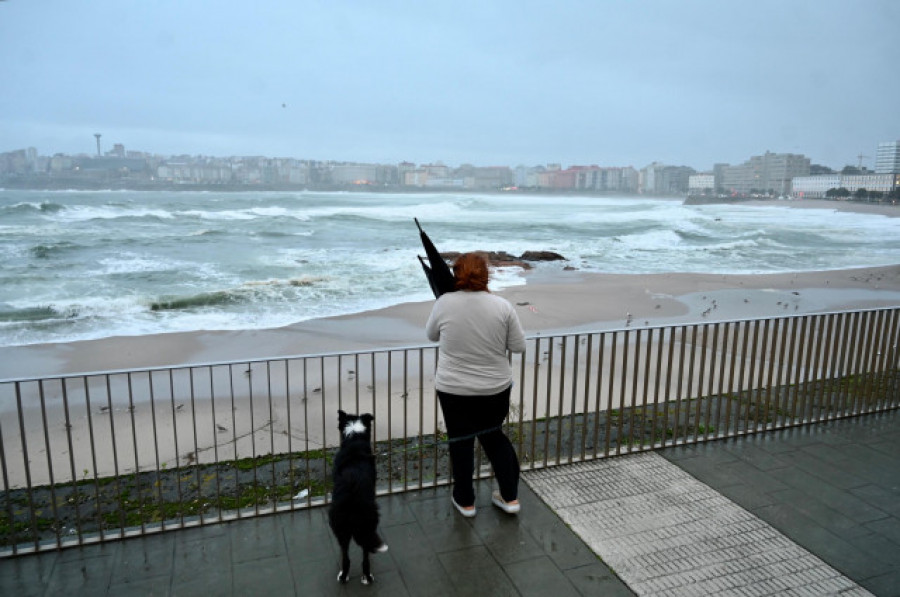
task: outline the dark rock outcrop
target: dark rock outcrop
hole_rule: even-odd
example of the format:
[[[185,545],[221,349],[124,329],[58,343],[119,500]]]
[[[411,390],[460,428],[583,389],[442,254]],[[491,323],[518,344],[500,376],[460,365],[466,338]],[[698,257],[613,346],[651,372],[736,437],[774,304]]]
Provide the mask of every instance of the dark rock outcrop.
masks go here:
[[[530,262],[543,261],[551,261],[566,260],[565,257],[557,253],[549,251],[526,251],[521,256],[517,257],[504,251],[475,251],[484,255],[490,267],[520,267],[527,270],[533,267]],[[452,264],[461,254],[460,252],[440,252],[441,256],[447,261]]]

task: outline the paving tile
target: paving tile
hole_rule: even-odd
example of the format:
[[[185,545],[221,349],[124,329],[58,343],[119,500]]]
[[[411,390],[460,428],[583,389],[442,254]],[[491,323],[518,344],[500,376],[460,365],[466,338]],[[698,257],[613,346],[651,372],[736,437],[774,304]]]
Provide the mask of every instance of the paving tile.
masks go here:
[[[589,596],[602,595],[606,597],[629,597],[636,594],[617,576],[604,564],[603,565],[599,560],[593,563],[566,569],[564,573],[580,595]]]
[[[437,597],[451,596],[455,594],[448,574],[440,560],[437,553],[427,548],[423,531],[417,522],[398,525],[390,525],[384,528],[384,538],[391,548],[386,555],[395,560],[398,574],[402,576],[405,587],[413,595],[433,595]],[[381,564],[379,555],[379,561],[374,563]]]
[[[492,558],[484,546],[474,546],[452,551],[446,551],[439,554],[439,558],[447,573],[454,589],[458,595],[488,595],[500,597],[507,596],[515,596],[519,594],[516,588],[508,578],[503,568]]]
[[[43,595],[49,582],[54,567],[58,559],[58,553],[54,552],[45,553],[22,556],[0,560],[0,595],[14,595],[22,597],[30,597]]]
[[[519,594],[525,597],[545,597],[549,595],[556,597],[577,597],[580,593],[560,569],[547,556],[539,556],[530,559],[522,560],[504,566],[507,574],[517,589]]]
[[[87,548],[75,548],[84,550],[82,559],[69,559],[65,562],[61,559],[54,568],[47,583],[47,588],[44,594],[48,597],[78,595],[106,595],[108,591],[113,564],[113,557],[112,550],[107,550],[108,553],[97,555],[99,550],[93,548],[98,546],[91,546]]]

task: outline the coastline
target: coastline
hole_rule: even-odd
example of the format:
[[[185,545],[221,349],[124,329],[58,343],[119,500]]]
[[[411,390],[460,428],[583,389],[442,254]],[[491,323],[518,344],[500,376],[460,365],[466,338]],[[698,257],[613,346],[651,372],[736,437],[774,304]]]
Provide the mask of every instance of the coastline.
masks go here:
[[[524,274],[526,283],[497,292],[514,305],[527,335],[548,334],[737,319],[746,319],[900,305],[900,265],[880,267],[769,274],[708,274],[686,273],[644,274],[602,274],[567,271]],[[276,329],[228,331],[199,331],[138,336],[121,336],[79,342],[0,347],[0,380],[141,368],[149,368],[233,361],[245,361],[292,356],[428,345],[423,330],[433,301],[400,304],[377,310],[322,319],[309,320]]]

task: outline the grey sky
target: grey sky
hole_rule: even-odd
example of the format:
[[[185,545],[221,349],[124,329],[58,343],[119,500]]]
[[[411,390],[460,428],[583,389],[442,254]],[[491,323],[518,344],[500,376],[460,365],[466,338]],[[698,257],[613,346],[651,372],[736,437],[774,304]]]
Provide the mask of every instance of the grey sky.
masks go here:
[[[104,149],[121,142],[126,148],[162,154],[254,155],[394,163],[401,161],[486,165],[587,164],[642,167],[653,161],[708,170],[714,162],[740,163],[765,151],[803,153],[815,162],[838,168],[865,154],[864,164],[872,166],[877,142],[900,139],[900,6],[896,0],[598,1],[397,2],[265,0],[248,1],[8,0],[0,3],[0,152],[34,146],[41,154],[95,152],[94,132],[102,133]]]

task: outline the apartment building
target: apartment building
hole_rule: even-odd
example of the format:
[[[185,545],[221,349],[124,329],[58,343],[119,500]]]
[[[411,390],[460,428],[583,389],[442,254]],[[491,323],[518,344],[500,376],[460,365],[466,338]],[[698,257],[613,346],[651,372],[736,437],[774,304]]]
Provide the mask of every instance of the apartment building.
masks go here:
[[[880,142],[877,147],[875,170],[876,174],[893,174],[900,173],[900,141]]]
[[[810,159],[800,154],[775,154],[767,151],[764,155],[751,157],[748,161],[741,165],[721,167],[721,186],[725,191],[743,194],[773,192],[778,195],[786,195],[790,193],[792,179],[798,177],[809,176],[810,168]]]

